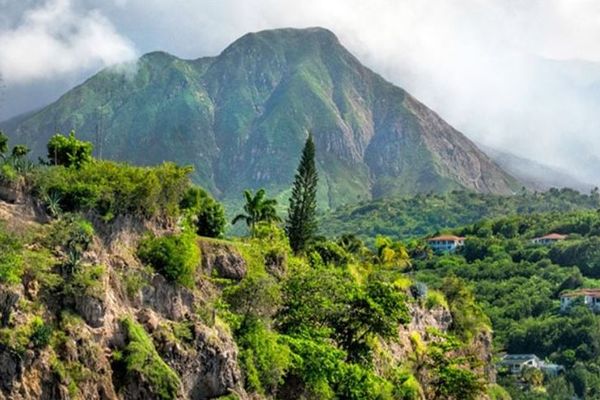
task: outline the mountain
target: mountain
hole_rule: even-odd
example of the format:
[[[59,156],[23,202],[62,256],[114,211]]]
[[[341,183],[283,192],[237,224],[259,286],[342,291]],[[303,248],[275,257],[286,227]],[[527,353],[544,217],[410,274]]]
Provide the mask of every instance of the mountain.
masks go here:
[[[577,190],[583,193],[589,192],[596,186],[590,183],[582,181],[568,172],[556,167],[550,166],[503,151],[486,146],[478,145],[494,162],[521,182],[528,188],[533,190],[544,191],[553,188],[563,188],[565,187]]]
[[[404,90],[392,84],[364,66],[343,47],[333,32],[320,28],[280,29],[246,34],[228,47],[219,56],[186,61],[161,51],[143,55],[135,65],[105,69],[38,112],[14,119],[1,125],[16,142],[25,142],[38,155],[44,154],[45,145],[52,133],[75,130],[79,137],[94,142],[97,157],[128,161],[137,164],[153,164],[168,160],[195,166],[195,180],[222,199],[238,198],[241,189],[263,187],[278,194],[290,185],[307,132],[314,134],[321,177],[320,198],[331,206],[390,195],[445,191],[464,188],[485,193],[510,193],[521,185],[493,162],[468,139]]]

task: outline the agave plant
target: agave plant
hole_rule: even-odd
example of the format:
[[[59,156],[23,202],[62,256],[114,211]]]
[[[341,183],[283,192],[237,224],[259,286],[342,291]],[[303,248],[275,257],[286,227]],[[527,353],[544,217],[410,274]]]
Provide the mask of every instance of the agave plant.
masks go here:
[[[62,212],[60,205],[60,201],[61,199],[59,194],[55,192],[50,192],[52,193],[46,194],[43,198],[43,202],[45,203],[45,207],[50,216],[54,218],[58,218]]]

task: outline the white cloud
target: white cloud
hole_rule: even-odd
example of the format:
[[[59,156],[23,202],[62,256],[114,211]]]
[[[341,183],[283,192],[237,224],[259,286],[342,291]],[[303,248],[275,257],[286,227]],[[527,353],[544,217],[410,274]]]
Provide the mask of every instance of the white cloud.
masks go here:
[[[111,22],[99,11],[94,9],[78,12],[70,0],[50,0],[25,12],[18,23],[12,27],[8,26],[0,31],[0,73],[8,84],[21,84],[41,79],[54,79],[63,75],[94,67],[108,65],[131,59],[136,55],[132,43],[118,34]]]
[[[7,35],[31,38],[26,45],[14,45],[13,53],[23,52],[21,62],[11,62],[14,77],[26,74],[30,67],[43,77],[49,69],[77,68],[93,59],[100,65],[132,55],[131,46],[116,33],[116,28],[142,51],[165,50],[179,56],[191,58],[217,54],[232,41],[247,32],[280,27],[324,26],[335,32],[344,44],[364,63],[413,94],[470,137],[486,144],[503,148],[524,156],[567,168],[582,177],[600,182],[600,173],[585,160],[600,155],[600,48],[600,0],[229,0],[77,0],[78,12],[65,1],[54,1],[29,12],[15,28],[0,33],[0,70],[5,70],[3,38]],[[71,16],[67,25],[79,26],[74,40],[61,40],[71,30],[63,29],[61,35],[53,33],[57,23],[38,22],[30,14],[52,14],[50,5],[63,6]],[[48,56],[35,55],[37,49],[48,40],[57,48],[78,49],[68,54],[79,54],[76,58],[64,57],[66,66]],[[103,49],[97,43],[99,35],[81,34],[94,23],[111,37],[101,55],[91,51]]]

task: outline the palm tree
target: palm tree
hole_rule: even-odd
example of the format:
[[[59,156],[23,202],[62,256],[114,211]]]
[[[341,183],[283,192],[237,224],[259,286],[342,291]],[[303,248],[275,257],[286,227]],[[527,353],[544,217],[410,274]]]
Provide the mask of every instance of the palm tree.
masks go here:
[[[253,233],[256,224],[260,222],[278,222],[281,220],[277,215],[276,209],[277,201],[266,197],[266,192],[264,189],[260,189],[253,195],[251,190],[244,190],[244,195],[246,202],[243,208],[246,213],[239,214],[233,219],[232,224],[235,224],[242,219]]]

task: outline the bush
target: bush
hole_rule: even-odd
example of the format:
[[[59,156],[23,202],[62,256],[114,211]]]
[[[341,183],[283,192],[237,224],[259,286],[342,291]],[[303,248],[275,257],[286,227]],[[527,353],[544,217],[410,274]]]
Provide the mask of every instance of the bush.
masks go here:
[[[13,284],[19,284],[24,271],[24,265],[21,253],[22,246],[20,242],[12,236],[7,233],[5,233],[0,230],[0,283]]]
[[[168,400],[177,398],[180,391],[181,383],[179,376],[164,362],[156,350],[151,339],[142,327],[128,318],[122,321],[127,337],[128,342],[123,355],[123,359],[128,373],[137,373],[143,376],[156,394],[162,399]]]
[[[86,163],[92,161],[92,144],[89,142],[81,141],[75,138],[75,134],[73,130],[68,137],[60,134],[54,135],[47,144],[48,156],[49,162],[53,165],[62,165],[62,166],[79,168]]]
[[[196,233],[199,235],[209,237],[220,237],[223,235],[226,223],[224,208],[221,204],[208,195],[208,193],[197,187],[191,187],[185,194],[180,204],[181,208],[188,211],[191,215],[191,219],[195,227]]]
[[[343,266],[347,264],[349,260],[349,256],[346,252],[341,246],[334,242],[323,240],[315,243],[311,245],[309,249],[319,254],[324,264],[330,264],[336,266]]]
[[[108,222],[118,215],[128,215],[145,218],[176,216],[179,211],[179,204],[190,184],[189,175],[191,168],[179,167],[172,163],[166,163],[153,167],[139,167],[108,161],[93,161],[85,164],[78,169],[59,166],[37,169],[32,177],[34,194],[43,201],[51,198],[57,199],[61,210],[68,212],[93,212]]]
[[[291,363],[291,352],[288,346],[284,343],[282,343],[277,333],[270,331],[263,323],[258,320],[254,320],[247,325],[237,341],[241,349],[241,358],[246,370],[248,389],[262,393],[275,393],[278,386],[283,382],[283,378],[290,367]]]
[[[161,237],[147,237],[141,241],[138,251],[138,255],[143,262],[150,265],[169,280],[191,288],[194,285],[196,268],[199,262],[199,250],[192,234],[172,234]]]

